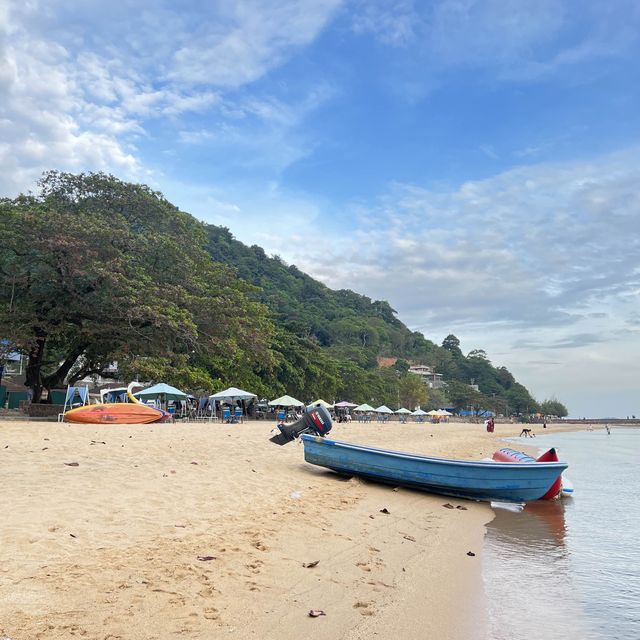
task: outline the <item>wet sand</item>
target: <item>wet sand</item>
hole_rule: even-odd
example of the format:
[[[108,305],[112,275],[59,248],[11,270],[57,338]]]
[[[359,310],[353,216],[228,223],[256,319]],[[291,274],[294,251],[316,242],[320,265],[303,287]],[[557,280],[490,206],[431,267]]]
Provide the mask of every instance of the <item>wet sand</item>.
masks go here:
[[[301,445],[275,446],[267,441],[273,423],[257,422],[241,425],[192,424],[97,426],[5,421],[0,426],[0,636],[15,640],[85,638],[107,640],[234,637],[287,640],[312,635],[315,639],[406,638],[484,638],[486,626],[482,598],[481,551],[484,526],[493,516],[490,506],[345,478],[305,463]],[[433,425],[367,424],[336,425],[331,437],[414,452],[465,458],[483,458],[500,446],[499,438],[519,434],[521,425],[497,425],[495,434],[487,434],[481,425],[459,424]],[[309,609],[325,610],[326,616],[309,618]],[[444,503],[464,506],[467,510],[443,508]],[[312,569],[302,564],[319,561]]]

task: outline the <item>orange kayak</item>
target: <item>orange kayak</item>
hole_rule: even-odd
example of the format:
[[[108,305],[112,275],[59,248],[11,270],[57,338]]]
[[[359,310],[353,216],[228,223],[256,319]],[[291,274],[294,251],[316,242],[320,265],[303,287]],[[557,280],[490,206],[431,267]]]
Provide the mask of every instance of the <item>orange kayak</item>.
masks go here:
[[[88,405],[67,411],[64,416],[64,422],[94,424],[140,424],[157,422],[165,419],[165,412],[142,404],[126,403],[116,403],[114,404],[104,404]]]

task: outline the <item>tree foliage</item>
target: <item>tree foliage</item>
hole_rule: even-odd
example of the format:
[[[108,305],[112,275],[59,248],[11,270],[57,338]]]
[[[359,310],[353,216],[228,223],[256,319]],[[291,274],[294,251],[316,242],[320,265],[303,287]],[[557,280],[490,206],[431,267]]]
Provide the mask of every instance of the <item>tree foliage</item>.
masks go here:
[[[441,407],[448,402],[459,408],[475,407],[518,412],[538,407],[527,391],[505,367],[494,367],[484,351],[477,349],[464,356],[458,338],[450,333],[440,346],[408,328],[397,318],[395,310],[386,302],[371,299],[348,290],[332,290],[277,257],[268,257],[260,247],[242,245],[226,228],[202,224],[146,186],[126,183],[108,174],[45,173],[35,194],[0,200],[0,233],[4,243],[0,258],[0,337],[28,356],[27,380],[37,402],[43,390],[71,383],[88,375],[105,374],[107,366],[117,360],[121,376],[153,382],[164,381],[194,392],[230,385],[243,386],[266,398],[287,392],[308,401],[320,397],[378,404]],[[410,364],[427,364],[448,382],[446,394],[429,389],[408,371]],[[379,357],[396,358],[394,367],[379,368]]]
[[[564,417],[568,416],[568,411],[565,405],[553,397],[552,399],[548,399],[540,403],[540,411],[543,415],[548,416]]]

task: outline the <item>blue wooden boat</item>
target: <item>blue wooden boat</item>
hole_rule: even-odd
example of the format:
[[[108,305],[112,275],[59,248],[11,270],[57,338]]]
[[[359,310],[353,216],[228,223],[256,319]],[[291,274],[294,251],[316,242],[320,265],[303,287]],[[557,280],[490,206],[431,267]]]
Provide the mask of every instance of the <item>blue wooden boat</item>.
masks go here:
[[[563,462],[502,462],[447,459],[400,452],[337,441],[304,433],[301,437],[303,442],[305,460],[312,464],[322,466],[343,474],[363,476],[378,481],[412,487],[435,493],[475,500],[525,502],[537,500],[545,494],[568,465]]]

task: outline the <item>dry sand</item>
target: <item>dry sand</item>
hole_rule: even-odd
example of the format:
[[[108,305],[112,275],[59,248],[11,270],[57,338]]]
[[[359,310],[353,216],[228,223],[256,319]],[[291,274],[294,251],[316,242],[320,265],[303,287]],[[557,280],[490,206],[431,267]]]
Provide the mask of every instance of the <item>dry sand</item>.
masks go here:
[[[381,638],[484,638],[480,556],[484,526],[492,517],[490,506],[342,477],[304,462],[300,444],[277,447],[267,441],[274,423],[257,422],[241,425],[192,424],[99,426],[7,421],[0,423],[0,637],[17,640],[85,638],[107,640],[251,638],[286,640],[308,636],[318,640]],[[497,425],[495,434],[487,434],[481,425],[336,424],[331,437],[414,452],[477,459],[497,449],[500,437],[519,434],[519,425]],[[309,609],[324,609],[326,617],[309,618]],[[443,508],[444,503],[464,506],[467,510]],[[312,569],[302,564],[319,561]]]

